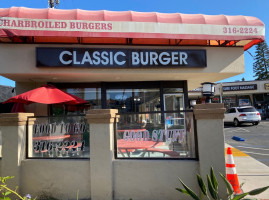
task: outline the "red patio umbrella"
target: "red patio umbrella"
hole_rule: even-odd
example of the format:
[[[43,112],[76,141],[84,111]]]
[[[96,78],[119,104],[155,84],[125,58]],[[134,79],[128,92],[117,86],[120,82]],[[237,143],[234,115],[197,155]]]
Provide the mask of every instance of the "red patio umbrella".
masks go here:
[[[2,103],[13,103],[11,102],[18,103],[29,104],[33,103],[52,104],[56,104],[61,103],[74,105],[79,104],[84,104],[88,103],[88,102],[80,98],[68,93],[61,90],[52,85],[45,85],[43,86],[18,95],[11,98],[4,102]]]

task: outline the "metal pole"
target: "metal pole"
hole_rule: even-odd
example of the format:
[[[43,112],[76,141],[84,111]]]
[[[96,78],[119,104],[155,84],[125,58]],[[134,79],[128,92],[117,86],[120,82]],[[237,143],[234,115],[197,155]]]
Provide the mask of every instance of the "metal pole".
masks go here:
[[[220,88],[219,86],[220,94],[220,103],[222,103],[222,99],[223,91],[222,83],[220,83]]]

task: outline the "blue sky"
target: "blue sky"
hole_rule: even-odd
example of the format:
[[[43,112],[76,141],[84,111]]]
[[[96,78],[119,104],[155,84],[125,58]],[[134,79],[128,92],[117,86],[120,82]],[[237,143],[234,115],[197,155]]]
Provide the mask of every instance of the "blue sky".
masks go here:
[[[59,9],[73,9],[96,10],[100,10],[123,11],[130,10],[144,12],[153,12],[174,13],[197,14],[202,14],[215,15],[219,14],[230,15],[238,15],[253,16],[258,18],[264,22],[266,27],[269,23],[269,0],[227,0],[223,1],[217,0],[150,0],[100,0],[96,1],[92,0],[60,0]],[[48,8],[48,0],[0,0],[2,9],[14,6],[17,7],[42,8]],[[245,73],[222,81],[231,81],[240,80],[244,77],[247,80],[254,80],[252,67],[253,63],[253,59],[250,54],[254,55],[255,47],[253,47],[246,52],[245,53]],[[0,76],[0,85],[16,86],[14,82],[5,78]],[[268,45],[268,36],[266,33],[266,41]]]

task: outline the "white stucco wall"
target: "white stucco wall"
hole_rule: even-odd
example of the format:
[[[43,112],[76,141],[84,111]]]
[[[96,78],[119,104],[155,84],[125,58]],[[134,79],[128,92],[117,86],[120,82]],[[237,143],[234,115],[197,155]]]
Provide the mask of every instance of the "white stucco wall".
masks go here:
[[[76,199],[79,190],[79,199],[104,200],[127,200],[131,199],[138,200],[161,200],[166,199],[173,200],[179,199],[190,200],[187,196],[175,190],[176,187],[183,188],[178,179],[179,178],[192,189],[197,192],[200,191],[197,183],[196,174],[200,173],[203,178],[209,173],[210,166],[214,167],[216,171],[225,174],[223,123],[224,109],[223,104],[207,104],[194,106],[194,114],[197,120],[198,152],[199,156],[199,160],[170,160],[164,159],[158,160],[144,159],[146,160],[115,159],[113,155],[114,149],[114,129],[113,125],[117,111],[108,109],[100,110],[91,110],[86,116],[91,127],[90,132],[91,136],[90,141],[91,160],[51,159],[28,159],[25,157],[26,123],[27,116],[33,116],[33,113],[12,113],[0,115],[0,126],[3,136],[3,157],[1,161],[1,175],[4,176],[10,175],[15,177],[13,181],[13,186],[19,186],[19,192],[24,195],[30,193],[33,197],[43,194],[63,200]],[[225,190],[221,189],[221,197],[225,197]],[[212,140],[212,144],[207,142]]]
[[[181,199],[188,200],[187,196],[182,194],[174,189],[177,187],[183,188],[178,179],[179,178],[192,189],[194,188],[196,192],[199,191],[197,187],[196,178],[196,174],[199,173],[199,161],[175,160],[116,160],[114,163],[114,179],[115,199],[127,199],[156,200],[162,200],[167,199],[171,200],[175,199]]]
[[[74,199],[79,191],[79,199],[89,199],[91,194],[90,189],[91,186],[90,181],[90,161],[88,160],[56,159],[30,159],[28,160],[23,160],[21,164],[21,180],[20,187],[24,194],[30,194],[34,197],[44,193],[49,196],[61,199],[67,199],[71,198]]]
[[[225,79],[239,74],[244,73],[244,49],[241,47],[219,47],[187,46],[176,47],[156,46],[140,46],[100,45],[75,45],[31,44],[1,44],[0,47],[0,74],[17,82],[92,82],[98,82],[107,81],[111,82],[130,81],[145,81],[168,80],[188,80],[188,89],[194,89],[200,86],[201,82],[209,81],[213,82]],[[36,67],[36,54],[35,49],[36,47],[81,48],[114,48],[141,49],[145,48],[152,49],[169,49],[206,50],[207,63],[207,67],[200,68],[192,67],[172,67],[150,68],[152,67],[138,69],[130,68],[88,68],[64,67]]]

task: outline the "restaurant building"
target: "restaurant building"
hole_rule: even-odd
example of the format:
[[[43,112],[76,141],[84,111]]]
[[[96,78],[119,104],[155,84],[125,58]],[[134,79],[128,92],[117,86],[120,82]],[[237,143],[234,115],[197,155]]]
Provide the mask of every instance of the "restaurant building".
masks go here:
[[[0,33],[1,49],[1,75],[12,80],[16,81],[16,89],[18,94],[46,83],[52,83],[77,95],[81,95],[89,101],[92,108],[116,108],[128,112],[137,112],[139,107],[133,104],[145,104],[144,111],[165,110],[165,101],[173,98],[181,104],[182,109],[188,108],[187,91],[198,87],[201,83],[206,81],[215,82],[244,72],[244,51],[256,44],[264,40],[264,25],[261,21],[254,17],[217,15],[219,16],[154,13],[144,13],[129,11],[122,12],[102,11],[36,9],[11,7],[7,9],[1,9]],[[36,108],[35,113],[42,114],[46,112]],[[148,96],[147,100],[143,99],[144,95]],[[139,102],[133,99],[142,99]],[[131,103],[128,97],[132,97]],[[124,106],[130,104],[134,106]]]
[[[244,72],[244,51],[264,40],[265,28],[263,23],[255,17],[172,13],[146,13],[130,11],[117,12],[111,11],[62,10],[52,9],[37,9],[12,7],[0,9],[0,75],[15,81],[17,95],[49,83],[89,102],[82,105],[67,105],[57,104],[50,105],[33,103],[24,106],[27,113],[5,114],[0,116],[3,144],[1,166],[1,175],[14,175],[16,184],[20,186],[22,194],[27,192],[37,195],[44,191],[61,199],[75,199],[78,188],[82,199],[176,199],[179,195],[175,189],[177,182],[176,176],[180,176],[187,184],[197,189],[195,178],[197,172],[204,177],[212,164],[218,172],[225,172],[223,124],[224,110],[223,104],[201,105],[190,110],[188,91],[197,88],[204,82],[216,82]],[[12,145],[16,146],[15,151],[9,151]],[[208,145],[209,138],[213,145]],[[12,141],[11,145],[4,141]]]

